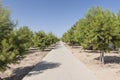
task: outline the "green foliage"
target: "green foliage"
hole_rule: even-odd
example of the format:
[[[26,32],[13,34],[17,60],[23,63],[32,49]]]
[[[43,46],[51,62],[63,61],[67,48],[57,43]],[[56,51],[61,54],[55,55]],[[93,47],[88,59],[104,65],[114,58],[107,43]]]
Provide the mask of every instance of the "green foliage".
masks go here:
[[[36,32],[38,33],[34,33],[26,26],[24,26],[18,29],[14,29],[15,25],[9,17],[11,16],[9,16],[10,14],[10,10],[7,8],[3,8],[1,2],[0,4],[0,70],[3,69],[5,69],[8,63],[9,64],[15,62],[21,58],[25,53],[26,55],[26,50],[30,49],[28,48],[35,46],[33,47],[38,47],[38,48],[43,50],[52,44],[56,43],[59,39],[54,35],[52,33],[46,34],[46,33],[42,31]]]
[[[3,8],[1,2],[0,5],[0,68],[8,63],[12,60],[12,57],[14,57],[14,52],[16,51],[11,52],[13,51],[10,52],[11,47],[12,45],[10,39],[11,41],[10,35],[14,27],[13,23],[12,22],[9,17],[10,13],[9,9],[5,8]]]
[[[74,33],[71,31],[71,27],[67,32],[63,34],[62,39],[63,41],[72,43],[71,40],[75,39],[76,42],[80,42],[79,43],[83,48],[88,49],[100,50],[102,53],[110,51],[110,45],[116,49],[116,48],[120,48],[120,10],[117,15],[117,16],[108,10],[103,10],[102,8],[98,7],[94,7],[92,8],[87,12],[85,17],[79,20],[75,25],[76,25]]]
[[[33,32],[29,30],[30,29],[26,26],[22,27],[18,30],[16,30],[16,33],[18,37],[18,40],[16,41],[19,41],[18,44],[21,43],[24,48],[26,49],[31,47],[33,43],[32,42]]]
[[[38,47],[39,49],[43,50],[52,44],[56,43],[59,39],[54,35],[51,33],[47,34],[43,31],[38,31],[40,32],[35,33],[33,38],[34,46],[34,47]]]
[[[60,40],[54,35],[55,34],[50,33],[48,34],[47,35],[46,43],[49,47],[51,44],[54,44]]]
[[[40,31],[36,33],[35,32],[34,40],[35,44],[34,42],[36,48],[37,46],[38,48],[44,50],[46,47],[46,36],[45,32],[41,31]]]
[[[96,49],[101,50],[107,52],[105,51],[109,51],[110,48],[109,47],[110,44],[116,46],[114,47],[118,47],[120,42],[120,23],[119,25],[120,21],[120,11],[117,16],[113,14],[113,13],[108,10],[103,10],[102,8],[98,7],[94,7],[92,8],[87,12],[85,17],[84,18],[79,20],[75,25],[76,25],[74,33],[72,30],[71,32],[72,28],[65,33],[62,38],[63,41],[72,43],[73,39],[76,39],[73,41],[79,42],[79,44],[85,48],[90,49]]]
[[[72,45],[73,44],[77,43],[76,39],[75,38],[76,25],[73,26],[69,29],[71,30],[69,30],[63,35],[62,39],[63,41],[68,43]]]
[[[18,59],[23,55],[25,54],[25,50],[28,48],[28,44],[32,44],[30,42],[31,37],[25,35],[27,35],[31,35],[27,33],[27,34],[26,33],[26,31],[25,33],[23,29],[22,33],[20,33],[21,29],[18,30],[12,30],[10,34],[9,33],[9,37],[8,35],[7,37],[2,39],[1,43],[0,47],[1,45],[0,58],[0,62],[1,66],[0,67],[7,65],[9,63],[14,62]],[[26,28],[25,26],[24,28]],[[5,35],[4,33],[3,35]]]

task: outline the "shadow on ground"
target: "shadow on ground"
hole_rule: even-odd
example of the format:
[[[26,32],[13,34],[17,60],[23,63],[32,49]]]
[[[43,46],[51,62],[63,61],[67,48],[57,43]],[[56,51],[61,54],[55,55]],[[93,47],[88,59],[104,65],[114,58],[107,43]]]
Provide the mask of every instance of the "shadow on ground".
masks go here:
[[[43,73],[45,70],[47,70],[47,69],[53,69],[53,68],[56,68],[59,67],[61,65],[60,63],[52,63],[52,62],[46,62],[46,61],[43,61],[37,64],[37,67],[34,68],[34,66],[28,66],[28,67],[21,67],[14,70],[12,76],[11,77],[7,77],[3,79],[0,79],[0,80],[22,80],[23,78],[26,74],[27,76],[36,75],[37,74]],[[29,73],[29,71],[31,71],[32,70],[32,72]],[[34,68],[34,69],[33,69]],[[33,69],[33,70],[32,69]],[[23,74],[24,73],[24,74]],[[28,75],[27,75],[28,74]]]
[[[43,61],[39,63],[27,76],[30,76],[39,74],[44,72],[45,70],[50,69],[56,68],[60,66],[62,64],[58,63],[55,63]]]
[[[105,56],[104,58],[105,64],[111,63],[115,63],[120,64],[120,57],[116,56]],[[96,57],[98,58],[95,58],[95,60],[100,60],[100,57]]]
[[[8,77],[7,77],[1,80],[22,80],[23,77],[27,74],[28,74],[29,70],[30,72],[34,66],[29,66],[25,67],[21,67],[16,69],[12,72],[12,76]],[[24,74],[23,75],[23,73],[24,73]]]

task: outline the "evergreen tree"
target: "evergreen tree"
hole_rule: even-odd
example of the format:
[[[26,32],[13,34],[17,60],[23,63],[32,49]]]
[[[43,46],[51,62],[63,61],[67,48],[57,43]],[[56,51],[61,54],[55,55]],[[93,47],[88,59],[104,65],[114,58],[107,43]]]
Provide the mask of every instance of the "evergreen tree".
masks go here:
[[[83,48],[95,50],[99,50],[101,52],[100,57],[101,62],[104,63],[104,53],[109,52],[111,50],[110,45],[112,45],[112,49],[114,46],[114,50],[116,48],[120,48],[120,24],[119,26],[120,20],[120,11],[117,16],[108,10],[104,10],[100,7],[94,7],[92,8],[87,12],[85,17],[79,20],[75,25],[76,25],[76,29],[74,33],[75,40],[82,46],[83,46]],[[69,35],[72,35],[68,32],[72,29],[70,27],[70,30],[63,35],[62,39],[66,41],[66,42],[70,42],[73,38],[69,38],[72,36],[69,37]]]

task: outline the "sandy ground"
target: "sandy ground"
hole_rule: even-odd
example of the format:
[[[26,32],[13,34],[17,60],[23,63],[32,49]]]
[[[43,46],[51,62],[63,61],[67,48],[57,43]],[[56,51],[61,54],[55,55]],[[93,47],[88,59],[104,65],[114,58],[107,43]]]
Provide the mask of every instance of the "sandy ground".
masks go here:
[[[32,50],[28,51],[28,53],[29,54],[25,55],[24,59],[20,60],[17,64],[11,64],[7,65],[9,66],[9,69],[5,70],[4,72],[0,72],[0,77],[3,79],[0,79],[1,80],[21,80],[30,70],[31,72],[31,70],[37,63],[41,61],[41,59],[50,51],[46,51],[42,52],[38,50]]]
[[[105,54],[105,63],[106,63],[105,65],[101,65],[98,59],[98,58],[100,54],[96,52],[92,51],[82,51],[81,53],[80,47],[71,47],[67,45],[66,46],[67,48],[72,51],[73,55],[79,59],[81,61],[91,70],[92,70],[97,77],[98,78],[101,80],[120,80],[120,55],[116,53],[109,53]]]
[[[90,70],[82,63],[75,57],[72,54],[63,44],[64,43],[60,42],[47,56],[45,56],[43,60],[37,65],[35,67],[30,73],[29,71],[29,74],[24,77],[23,80],[98,80],[92,71]]]

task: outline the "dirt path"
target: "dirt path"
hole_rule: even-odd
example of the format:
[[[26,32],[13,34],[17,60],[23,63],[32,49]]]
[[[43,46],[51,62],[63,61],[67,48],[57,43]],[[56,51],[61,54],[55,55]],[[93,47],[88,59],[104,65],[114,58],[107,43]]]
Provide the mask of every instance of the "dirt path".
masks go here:
[[[56,48],[49,53],[34,69],[27,75],[26,76],[23,80],[99,80],[97,79],[96,79],[95,75],[82,63],[72,55],[72,53],[67,49],[66,48],[61,41],[56,47]]]

